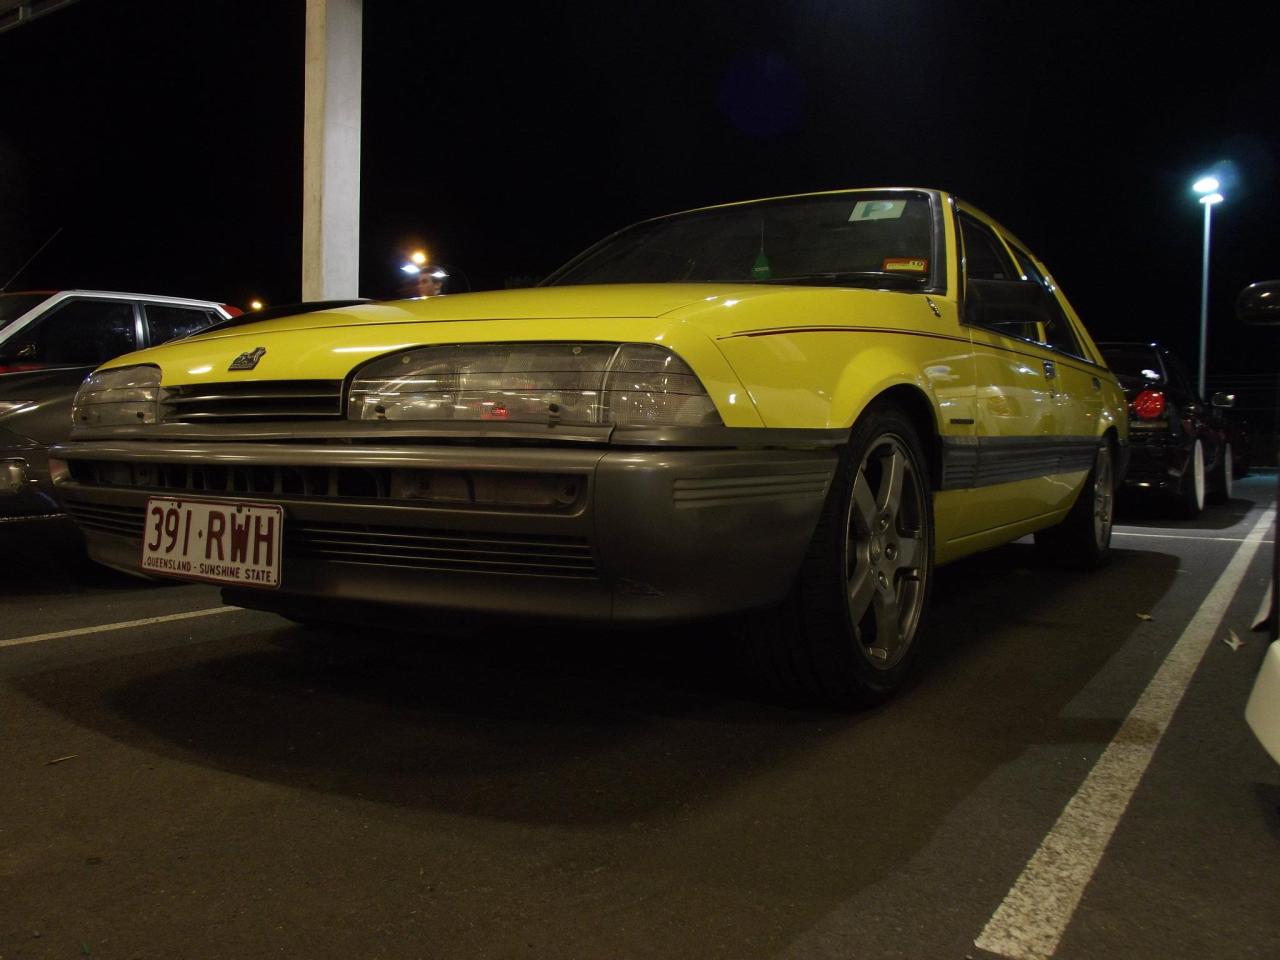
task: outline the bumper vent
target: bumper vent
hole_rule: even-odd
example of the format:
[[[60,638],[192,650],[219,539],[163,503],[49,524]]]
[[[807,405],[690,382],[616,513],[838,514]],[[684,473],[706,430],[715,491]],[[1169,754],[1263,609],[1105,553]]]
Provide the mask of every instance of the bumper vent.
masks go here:
[[[161,420],[166,423],[220,423],[330,419],[340,419],[342,414],[342,382],[327,380],[298,380],[290,381],[237,382],[190,385],[164,388],[161,399]]]
[[[290,525],[286,522],[285,556],[309,557],[344,563],[456,572],[485,573],[578,579],[595,579],[597,575],[595,556],[586,538],[462,531],[346,525]]]

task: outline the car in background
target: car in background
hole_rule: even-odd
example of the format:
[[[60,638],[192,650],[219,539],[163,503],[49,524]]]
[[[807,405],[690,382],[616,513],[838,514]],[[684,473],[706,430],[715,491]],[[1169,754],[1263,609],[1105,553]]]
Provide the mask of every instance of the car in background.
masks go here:
[[[1103,342],[1098,345],[1106,361],[1124,389],[1128,407],[1131,459],[1125,485],[1133,490],[1154,491],[1166,497],[1177,515],[1185,520],[1199,515],[1207,501],[1224,502],[1230,499],[1235,470],[1230,436],[1222,412],[1233,404],[1228,394],[1216,393],[1209,404],[1200,397],[1185,367],[1171,351],[1156,342]]]
[[[1114,485],[1128,450],[1124,394],[1063,294],[1025,244],[981,212],[943,191],[902,187],[792,196],[707,208],[643,222],[605,239],[535,288],[363,304],[227,327],[105,363],[78,390],[72,438],[54,448],[56,488],[96,560],[121,569],[222,585],[227,601],[305,621],[358,622],[352,643],[368,638],[368,609],[407,614],[412,623],[437,610],[648,624],[742,613],[743,650],[766,682],[789,698],[846,705],[882,701],[902,684],[915,659],[935,565],[1032,534],[1049,558],[1087,568],[1109,555]]]
[[[241,314],[237,307],[212,301],[105,291],[71,290],[0,294],[0,518],[9,521],[56,516],[61,512],[51,494],[47,461],[47,447],[69,435],[72,399],[82,380],[95,366],[118,355],[190,335]]]

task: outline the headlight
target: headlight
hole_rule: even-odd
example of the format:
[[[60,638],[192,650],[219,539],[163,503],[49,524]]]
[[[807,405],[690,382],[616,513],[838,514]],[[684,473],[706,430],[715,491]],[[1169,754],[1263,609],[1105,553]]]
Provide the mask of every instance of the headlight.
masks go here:
[[[87,377],[77,392],[74,402],[72,416],[74,425],[91,427],[155,423],[157,419],[161,372],[157,366],[140,365],[96,372]]]
[[[690,367],[670,350],[655,344],[581,343],[551,342],[430,346],[377,360],[357,371],[349,393],[348,417],[363,420],[455,420],[655,426],[696,426],[722,423],[711,399]]]

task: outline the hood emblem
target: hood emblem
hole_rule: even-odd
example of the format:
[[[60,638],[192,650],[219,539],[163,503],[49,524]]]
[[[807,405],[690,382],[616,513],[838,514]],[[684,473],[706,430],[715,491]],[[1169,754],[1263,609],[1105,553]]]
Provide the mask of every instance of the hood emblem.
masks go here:
[[[252,350],[242,353],[233,360],[228,368],[229,371],[250,370],[254,369],[266,352],[266,347],[258,347]]]

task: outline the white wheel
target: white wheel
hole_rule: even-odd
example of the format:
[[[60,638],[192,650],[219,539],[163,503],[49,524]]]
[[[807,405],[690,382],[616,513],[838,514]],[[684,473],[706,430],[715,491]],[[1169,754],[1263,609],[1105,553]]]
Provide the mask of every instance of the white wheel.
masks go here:
[[[1185,519],[1190,519],[1199,515],[1204,507],[1206,490],[1204,456],[1201,440],[1196,439],[1182,477],[1178,498],[1178,514]]]

